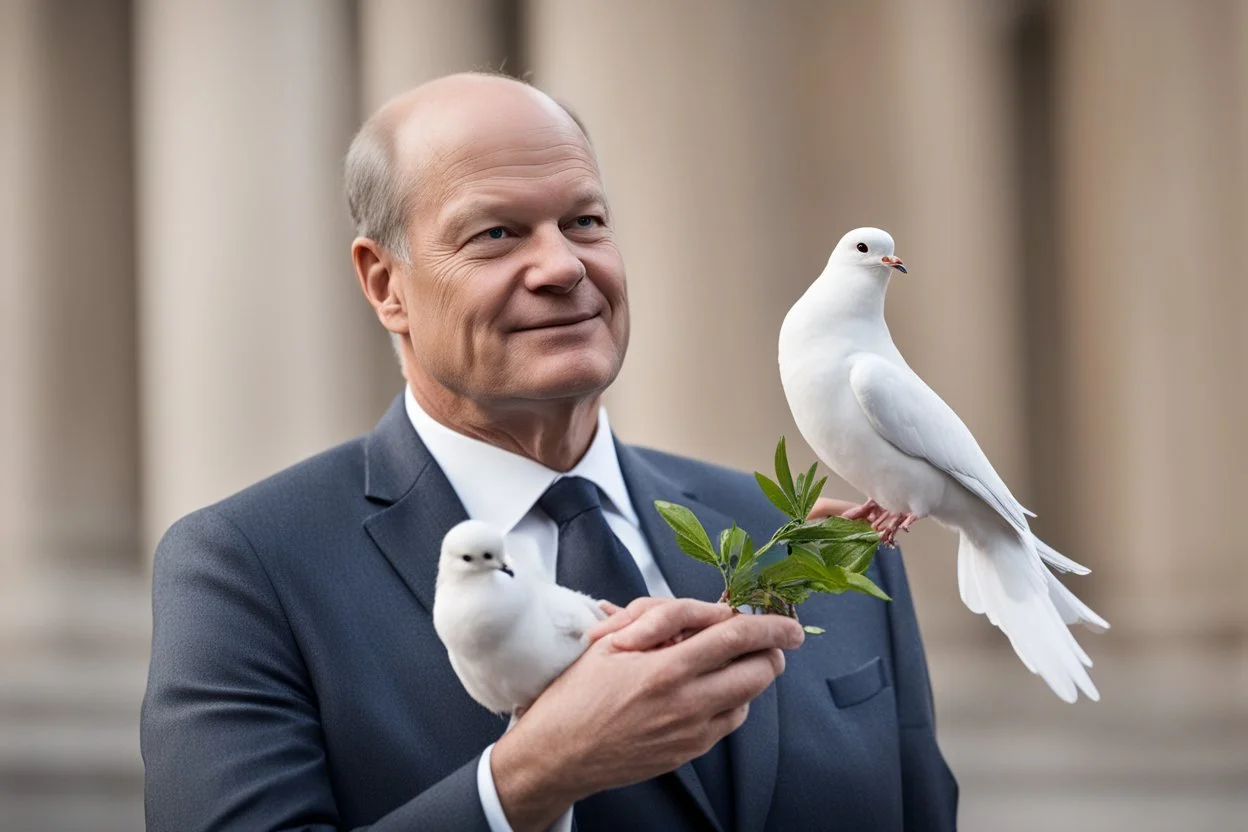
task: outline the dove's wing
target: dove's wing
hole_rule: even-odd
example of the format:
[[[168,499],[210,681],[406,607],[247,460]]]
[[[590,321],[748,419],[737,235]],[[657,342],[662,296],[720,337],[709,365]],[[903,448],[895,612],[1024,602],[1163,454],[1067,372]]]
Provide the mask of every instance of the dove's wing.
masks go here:
[[[872,353],[859,353],[851,357],[850,385],[856,399],[876,431],[891,444],[908,455],[925,460],[948,474],[994,509],[1021,535],[1030,534],[1026,516],[1029,512],[1017,501],[996,472],[969,430],[953,410],[913,372]]]
[[[542,602],[557,633],[579,641],[594,624],[606,616],[595,600],[584,594],[556,584],[550,584],[544,588]]]

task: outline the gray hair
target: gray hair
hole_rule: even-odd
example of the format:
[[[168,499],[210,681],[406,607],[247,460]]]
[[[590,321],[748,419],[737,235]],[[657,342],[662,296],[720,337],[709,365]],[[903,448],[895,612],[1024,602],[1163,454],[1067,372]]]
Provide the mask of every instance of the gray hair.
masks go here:
[[[403,262],[407,262],[410,256],[406,231],[408,201],[405,191],[406,177],[402,176],[394,157],[394,129],[382,110],[367,120],[352,140],[346,155],[344,165],[346,201],[358,236],[374,240]],[[391,345],[401,367],[403,363],[402,336],[390,332]]]
[[[393,126],[383,110],[366,121],[352,141],[345,157],[345,190],[348,206],[358,235],[373,240],[404,261],[408,259],[406,227],[408,204],[406,181],[395,161]]]

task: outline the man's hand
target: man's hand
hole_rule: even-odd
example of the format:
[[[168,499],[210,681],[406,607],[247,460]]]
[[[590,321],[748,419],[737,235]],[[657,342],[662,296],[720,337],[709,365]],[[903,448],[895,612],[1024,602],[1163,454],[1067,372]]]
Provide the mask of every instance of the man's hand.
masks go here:
[[[726,606],[687,599],[639,599],[594,628],[589,649],[543,693],[494,747],[491,760],[496,789],[509,822],[515,830],[545,829],[577,800],[602,790],[628,785],[663,774],[702,754],[745,721],[749,705],[784,669],[783,649],[797,648],[805,637],[797,622],[778,615],[738,615]]]

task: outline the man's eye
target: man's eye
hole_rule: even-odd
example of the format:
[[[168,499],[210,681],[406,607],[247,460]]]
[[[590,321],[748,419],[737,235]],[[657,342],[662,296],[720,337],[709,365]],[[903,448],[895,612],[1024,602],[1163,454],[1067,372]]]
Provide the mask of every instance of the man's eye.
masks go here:
[[[487,240],[496,241],[505,239],[513,235],[508,228],[501,226],[496,226],[480,232],[471,237],[472,241],[482,241]]]
[[[601,224],[601,220],[597,216],[589,215],[584,215],[577,217],[574,221],[575,228],[586,229],[593,228]]]

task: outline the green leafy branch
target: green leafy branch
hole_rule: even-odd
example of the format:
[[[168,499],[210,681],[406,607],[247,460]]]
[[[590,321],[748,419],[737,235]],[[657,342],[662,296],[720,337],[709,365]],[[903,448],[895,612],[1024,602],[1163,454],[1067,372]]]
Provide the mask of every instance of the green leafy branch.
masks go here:
[[[807,519],[828,478],[815,479],[817,463],[794,479],[788,462],[785,441],[781,437],[775,452],[775,480],[756,472],[755,477],[765,496],[790,518],[764,544],[756,549],[750,535],[735,524],[719,533],[718,545],[712,545],[711,539],[692,511],[678,504],[656,500],[655,507],[675,532],[677,543],[684,553],[719,570],[725,585],[720,600],[735,608],[748,606],[758,610],[797,618],[796,608],[813,593],[839,594],[851,590],[886,600],[892,600],[866,574],[881,538],[866,522],[834,517],[812,522]],[[806,626],[807,632],[822,633],[821,628]]]

